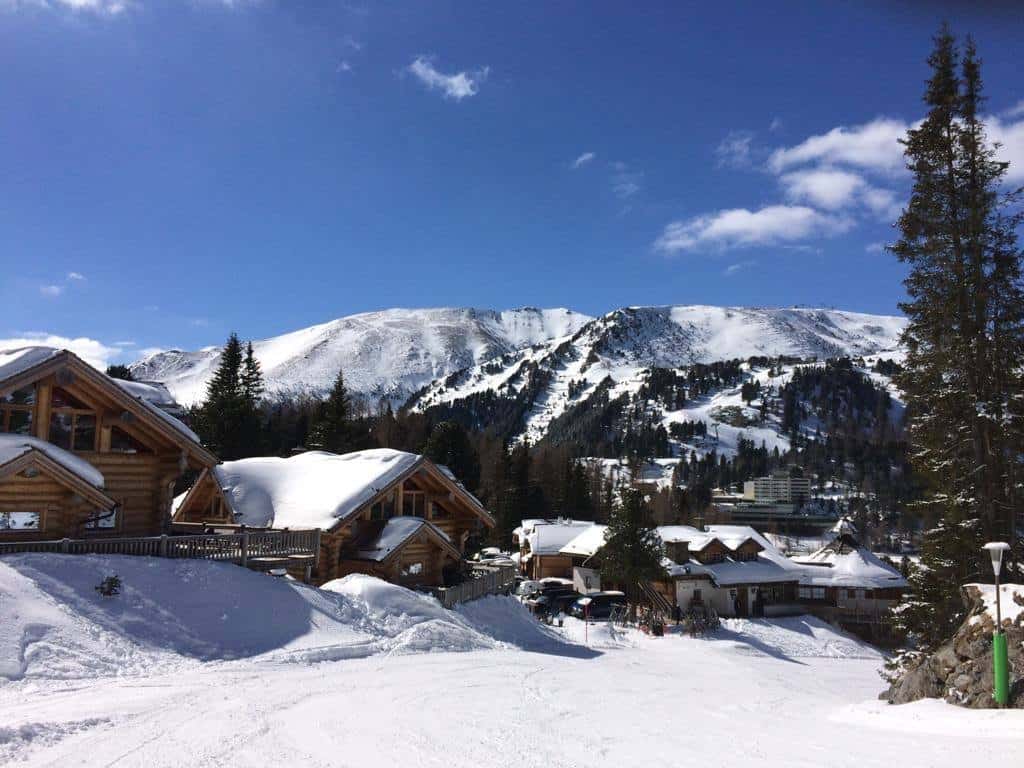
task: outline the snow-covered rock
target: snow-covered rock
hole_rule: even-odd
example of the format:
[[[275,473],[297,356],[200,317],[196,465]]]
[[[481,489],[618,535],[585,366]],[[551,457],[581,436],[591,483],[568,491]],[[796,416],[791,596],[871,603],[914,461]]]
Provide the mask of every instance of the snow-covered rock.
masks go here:
[[[897,672],[889,688],[880,697],[892,703],[901,704],[925,698],[944,698],[947,702],[973,708],[987,708],[996,706],[992,698],[993,678],[992,636],[995,626],[994,585],[968,584],[961,591],[969,614],[954,635],[931,653],[908,657]],[[1024,709],[1024,585],[1006,584],[1001,587],[1002,629],[1007,638],[1011,688],[1009,707]]]

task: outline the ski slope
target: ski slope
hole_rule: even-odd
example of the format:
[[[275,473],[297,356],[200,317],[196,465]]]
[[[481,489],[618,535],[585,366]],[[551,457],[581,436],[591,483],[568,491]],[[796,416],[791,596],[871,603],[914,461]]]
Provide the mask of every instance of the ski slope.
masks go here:
[[[878,702],[880,653],[809,616],[778,620],[727,620],[716,634],[698,640],[672,632],[663,638],[570,620],[560,629],[540,626],[512,598],[485,598],[449,613],[431,599],[367,577],[348,578],[320,591],[225,564],[164,561],[144,558],[19,555],[0,559],[0,606],[19,640],[0,648],[0,765],[171,766],[364,765],[515,766],[757,765],[763,768],[876,768],[1000,764],[1024,747],[1024,711],[964,710],[935,700],[894,707]],[[104,599],[91,590],[97,578],[113,569],[125,580],[123,595]],[[27,665],[10,661],[27,653]]]

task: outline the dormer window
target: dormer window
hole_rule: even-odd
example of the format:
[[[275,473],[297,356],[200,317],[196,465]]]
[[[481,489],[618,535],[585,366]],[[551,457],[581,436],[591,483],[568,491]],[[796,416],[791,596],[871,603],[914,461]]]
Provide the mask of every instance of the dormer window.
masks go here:
[[[32,434],[32,425],[35,400],[35,391],[33,387],[13,391],[6,395],[0,396],[0,432],[28,435]]]
[[[96,413],[87,405],[60,387],[53,390],[49,435],[49,442],[67,450],[80,451],[96,451],[97,430],[96,425]]]

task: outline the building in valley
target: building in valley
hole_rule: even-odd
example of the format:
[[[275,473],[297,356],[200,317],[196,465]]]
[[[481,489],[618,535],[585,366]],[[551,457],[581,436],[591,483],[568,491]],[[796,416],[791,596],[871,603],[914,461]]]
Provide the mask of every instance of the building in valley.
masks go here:
[[[595,526],[592,521],[584,521],[565,518],[553,519],[527,519],[522,521],[520,526],[513,530],[513,547],[518,548],[519,564],[522,575],[532,579],[538,579],[550,577],[572,577],[573,558],[562,551],[563,547],[582,532]]]
[[[316,579],[320,583],[352,573],[369,573],[406,586],[443,586],[456,578],[470,537],[494,526],[494,519],[477,499],[446,468],[414,454],[387,449],[375,449],[339,455],[314,450],[287,458],[265,457],[226,462],[204,470],[190,490],[175,501],[175,523],[233,524],[255,528],[322,529],[321,550]]]
[[[656,528],[664,549],[665,577],[648,585],[670,605],[677,606],[684,613],[696,608],[712,608],[721,616],[774,616],[800,613],[797,603],[797,592],[804,570],[780,552],[758,532],[747,526],[715,525],[700,529],[691,526],[673,525]],[[563,546],[561,553],[570,559],[573,577],[596,570],[599,566],[605,526],[593,525]]]
[[[811,488],[809,479],[801,477],[792,477],[784,473],[777,473],[770,476],[762,477],[744,482],[743,498],[750,501],[773,504],[787,504],[799,507],[810,499]]]
[[[177,405],[159,388],[112,379],[68,351],[44,347],[25,347],[0,351],[0,542],[157,535],[165,532],[169,523],[174,484],[185,471],[206,471],[218,461],[185,424],[167,412]]]
[[[890,610],[900,602],[909,584],[900,572],[877,557],[857,542],[855,526],[844,518],[832,530],[832,540],[813,553],[796,559],[806,573],[799,590],[800,601],[812,613],[870,640],[884,642],[893,639]]]

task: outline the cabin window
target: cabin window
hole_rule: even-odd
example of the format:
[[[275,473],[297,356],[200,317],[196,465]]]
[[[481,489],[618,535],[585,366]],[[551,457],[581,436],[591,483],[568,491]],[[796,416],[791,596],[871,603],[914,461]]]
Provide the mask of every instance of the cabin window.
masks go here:
[[[403,496],[403,507],[402,514],[406,516],[413,516],[423,518],[425,517],[425,509],[426,501],[424,492],[415,492],[406,491]]]
[[[28,435],[32,433],[32,422],[35,399],[34,387],[13,391],[6,395],[0,396],[0,432]]]
[[[707,555],[706,554],[705,562],[711,564],[724,562],[725,558],[725,554],[721,552],[713,552]]]
[[[693,601],[698,603],[702,602],[702,589],[693,589]]]
[[[117,509],[112,511],[104,510],[98,510],[94,512],[91,519],[84,526],[86,530],[111,530],[117,527]]]
[[[370,520],[379,521],[383,519],[383,506],[381,502],[378,502],[370,507]]]
[[[810,587],[800,586],[798,589],[798,595],[801,599],[820,600],[825,600],[825,587]]]
[[[444,506],[435,501],[430,504],[431,510],[430,515],[432,519],[438,520],[443,519],[450,519],[452,516]]]
[[[424,567],[422,562],[404,563],[402,570],[402,576],[404,577],[417,576],[423,574]]]
[[[110,450],[112,452],[133,454],[138,453],[151,453],[149,449],[131,435],[120,428],[115,426],[111,428]]]
[[[41,514],[37,512],[23,511],[13,511],[9,512],[0,512],[0,532],[37,531],[41,529]]]
[[[60,388],[54,388],[52,400],[52,407],[49,431],[49,442],[67,450],[82,451],[94,451],[97,437],[96,414],[84,403]]]

